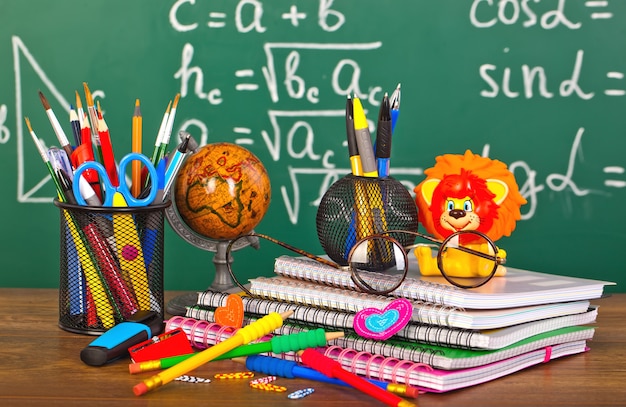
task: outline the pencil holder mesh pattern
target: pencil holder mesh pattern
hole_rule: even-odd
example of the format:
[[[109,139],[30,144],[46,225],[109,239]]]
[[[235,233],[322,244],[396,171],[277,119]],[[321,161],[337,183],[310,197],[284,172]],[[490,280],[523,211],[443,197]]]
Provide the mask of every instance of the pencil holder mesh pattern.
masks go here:
[[[357,241],[363,238],[391,230],[401,230],[418,231],[417,209],[414,200],[404,185],[391,177],[379,178],[355,176],[350,174],[337,181],[329,188],[321,199],[316,218],[316,223],[318,238],[325,253],[335,262],[345,266],[351,249]],[[406,234],[399,234],[389,233],[404,246],[412,244],[413,236]],[[386,269],[388,265],[381,264],[372,268],[368,271],[380,271]]]
[[[164,253],[164,211],[171,202],[143,207],[127,207],[119,208],[78,206],[55,201],[55,205],[60,208],[60,274],[59,297],[59,327],[71,332],[97,335],[126,320],[139,311],[155,311],[163,320],[164,314],[164,282],[163,275]]]

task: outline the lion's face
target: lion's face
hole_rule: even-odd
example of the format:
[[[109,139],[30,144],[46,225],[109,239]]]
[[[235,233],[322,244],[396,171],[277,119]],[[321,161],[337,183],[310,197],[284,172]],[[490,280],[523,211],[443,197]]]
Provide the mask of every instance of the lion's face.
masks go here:
[[[470,197],[466,197],[461,199],[450,198],[446,199],[445,208],[439,217],[439,222],[441,227],[450,231],[453,232],[464,230],[478,230],[481,224],[479,216],[473,211],[474,203]]]
[[[438,157],[436,166],[426,170],[427,178],[415,188],[419,219],[429,233],[442,240],[455,232],[463,230],[476,230],[484,233],[494,240],[509,234],[515,227],[515,222],[521,218],[519,206],[526,202],[519,192],[513,176],[503,163],[473,154],[468,150],[465,155],[446,155]]]

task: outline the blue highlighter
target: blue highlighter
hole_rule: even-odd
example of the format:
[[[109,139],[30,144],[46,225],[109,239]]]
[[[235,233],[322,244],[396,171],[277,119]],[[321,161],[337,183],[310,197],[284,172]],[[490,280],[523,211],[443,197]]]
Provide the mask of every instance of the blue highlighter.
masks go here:
[[[81,350],[80,355],[81,360],[86,364],[92,366],[101,366],[114,360],[128,355],[128,349],[133,346],[163,332],[163,322],[155,311],[139,311],[126,321],[116,325],[91,342],[88,346]]]

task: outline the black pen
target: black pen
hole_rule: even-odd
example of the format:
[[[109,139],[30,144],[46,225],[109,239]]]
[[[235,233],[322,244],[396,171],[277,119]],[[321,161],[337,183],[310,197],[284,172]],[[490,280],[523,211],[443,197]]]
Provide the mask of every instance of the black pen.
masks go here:
[[[391,119],[390,102],[387,93],[385,93],[380,107],[376,135],[376,154],[377,168],[379,177],[385,177],[389,175],[389,164],[391,149],[392,123]]]
[[[69,175],[66,171],[61,168],[60,167],[57,171],[58,177],[65,196],[66,202],[73,205],[77,205],[77,202],[73,193],[72,185],[72,181]]]

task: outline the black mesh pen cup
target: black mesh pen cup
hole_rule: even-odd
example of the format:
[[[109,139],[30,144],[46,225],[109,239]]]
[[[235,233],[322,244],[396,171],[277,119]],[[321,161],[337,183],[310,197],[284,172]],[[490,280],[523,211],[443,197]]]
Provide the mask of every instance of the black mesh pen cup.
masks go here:
[[[348,257],[351,249],[357,241],[366,237],[386,232],[390,230],[400,230],[417,231],[418,227],[417,209],[414,200],[405,186],[392,177],[379,178],[356,176],[350,174],[336,181],[326,192],[319,203],[316,219],[316,223],[318,238],[324,251],[333,261],[344,266],[348,264]],[[390,236],[396,239],[404,246],[412,244],[413,236],[405,233],[397,234],[391,232]],[[378,271],[386,269],[389,265],[381,263],[374,267],[370,266],[370,271]]]
[[[163,276],[164,254],[164,212],[171,202],[139,207],[94,207],[69,204],[55,200],[54,204],[60,209],[60,274],[59,297],[59,327],[69,332],[98,335],[142,311],[155,311],[163,320],[164,316],[164,280]]]

